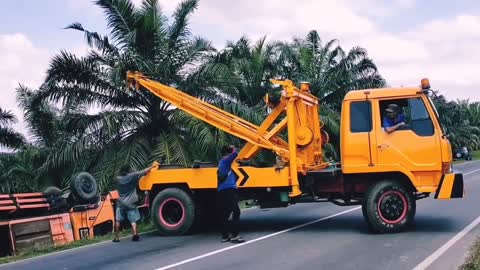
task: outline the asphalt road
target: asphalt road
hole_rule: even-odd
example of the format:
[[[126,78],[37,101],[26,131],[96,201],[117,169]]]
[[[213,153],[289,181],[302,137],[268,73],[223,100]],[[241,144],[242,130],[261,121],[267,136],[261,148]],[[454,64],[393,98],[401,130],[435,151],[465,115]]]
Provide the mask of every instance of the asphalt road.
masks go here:
[[[265,210],[256,209],[248,210],[242,213],[242,229],[244,238],[249,241],[243,244],[220,243],[219,234],[205,234],[177,237],[161,237],[154,234],[144,235],[141,242],[132,242],[128,239],[124,239],[119,243],[106,242],[95,245],[1,266],[0,269],[44,269],[48,270],[59,269],[183,269],[208,270],[223,269],[236,270],[273,269],[277,270],[292,269],[422,269],[456,269],[464,261],[471,243],[480,232],[480,226],[473,226],[480,223],[480,160],[455,166],[456,169],[464,172],[467,198],[448,201],[440,201],[429,198],[418,201],[415,227],[404,233],[385,235],[371,234],[366,227],[359,207],[340,207],[329,204],[300,204],[285,208]]]

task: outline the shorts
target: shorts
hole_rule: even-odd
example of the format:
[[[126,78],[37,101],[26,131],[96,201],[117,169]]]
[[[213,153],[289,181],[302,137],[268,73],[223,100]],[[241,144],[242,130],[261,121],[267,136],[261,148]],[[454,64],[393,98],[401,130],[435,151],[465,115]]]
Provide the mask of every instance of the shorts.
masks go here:
[[[115,220],[119,222],[123,222],[127,218],[130,223],[136,223],[139,219],[140,221],[140,214],[138,209],[137,208],[133,209],[128,209],[117,207],[116,210],[116,216]]]

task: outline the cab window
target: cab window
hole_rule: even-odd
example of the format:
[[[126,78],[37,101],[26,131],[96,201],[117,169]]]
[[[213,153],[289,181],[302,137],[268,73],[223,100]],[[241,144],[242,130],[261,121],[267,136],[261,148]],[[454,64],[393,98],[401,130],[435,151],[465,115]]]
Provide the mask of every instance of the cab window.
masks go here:
[[[388,100],[380,101],[381,118],[382,128],[384,128],[386,124],[394,124],[403,121],[406,125],[399,128],[394,132],[398,132],[404,130],[410,130],[419,136],[432,136],[434,133],[434,129],[432,121],[424,103],[420,97],[413,98]],[[393,116],[388,114],[388,108],[393,106],[390,104],[394,104],[399,107],[394,118]]]
[[[352,133],[370,132],[372,129],[371,103],[366,101],[361,101],[359,102],[352,102],[350,106],[350,128]]]

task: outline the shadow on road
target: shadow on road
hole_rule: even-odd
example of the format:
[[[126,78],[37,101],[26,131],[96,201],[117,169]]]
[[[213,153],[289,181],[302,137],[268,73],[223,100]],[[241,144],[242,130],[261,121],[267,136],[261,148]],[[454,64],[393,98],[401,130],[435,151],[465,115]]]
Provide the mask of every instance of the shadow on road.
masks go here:
[[[360,215],[356,215],[352,216],[340,216],[330,220],[321,221],[307,226],[296,229],[295,231],[322,232],[336,232],[349,233],[349,232],[365,234],[376,234],[370,231],[362,216]],[[306,217],[292,219],[288,217],[274,217],[272,218],[268,218],[246,219],[241,222],[241,231],[246,232],[276,232],[310,222],[314,219]],[[456,225],[454,218],[438,217],[431,216],[433,217],[417,217],[412,227],[404,233],[424,232],[455,232],[459,230],[458,224]]]

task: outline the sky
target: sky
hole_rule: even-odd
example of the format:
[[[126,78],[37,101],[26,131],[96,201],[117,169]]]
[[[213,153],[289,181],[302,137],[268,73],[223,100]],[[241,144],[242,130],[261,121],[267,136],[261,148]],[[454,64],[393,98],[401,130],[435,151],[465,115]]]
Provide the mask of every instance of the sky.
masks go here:
[[[200,0],[199,7],[190,19],[190,26],[192,33],[209,39],[217,49],[223,48],[228,40],[238,40],[243,34],[255,41],[264,36],[269,40],[290,40],[294,37],[303,37],[311,30],[316,29],[324,42],[335,38],[343,48],[348,50],[356,45],[365,48],[390,86],[418,86],[422,77],[429,78],[433,89],[438,90],[449,99],[468,99],[480,102],[480,93],[477,88],[480,84],[480,1],[476,0],[315,0]],[[0,0],[0,107],[13,112],[21,121],[13,127],[23,132],[22,115],[15,101],[15,89],[21,84],[34,88],[38,87],[44,78],[51,57],[64,50],[84,56],[88,50],[82,32],[63,29],[71,23],[80,22],[86,29],[104,34],[108,33],[103,11],[90,0]],[[182,0],[158,0],[166,14],[171,14]],[[143,0],[132,0],[137,6]]]

